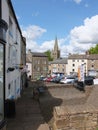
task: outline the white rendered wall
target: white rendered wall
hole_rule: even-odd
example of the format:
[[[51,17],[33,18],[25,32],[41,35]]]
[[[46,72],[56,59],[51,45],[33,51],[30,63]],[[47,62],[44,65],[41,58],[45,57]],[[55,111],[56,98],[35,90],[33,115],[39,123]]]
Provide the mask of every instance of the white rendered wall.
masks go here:
[[[27,75],[28,77],[32,75],[32,64],[30,63],[26,63],[27,67]]]
[[[68,62],[66,70],[67,74],[70,75],[70,71],[71,73],[74,68],[74,72],[78,72],[78,67],[83,64],[86,63],[84,67],[86,67],[86,74],[87,72],[87,60],[86,59],[82,59],[84,60],[83,62],[81,58],[80,60],[75,59],[74,63],[73,60],[72,59],[68,59]],[[73,65],[74,64],[74,67]]]
[[[5,89],[6,93],[5,94],[6,98],[12,97],[16,99],[20,96],[20,88],[21,88],[20,84],[21,72],[20,70],[15,68],[15,70],[11,72],[6,71],[8,70],[8,67],[12,67],[15,66],[13,67],[19,66],[20,62],[21,54],[20,52],[21,48],[21,36],[19,31],[17,27],[17,25],[13,16],[13,14],[7,3],[7,0],[2,0],[2,19],[6,21],[8,25],[9,28],[9,17],[10,17],[13,24],[13,36],[12,38],[9,34],[9,29],[8,27],[6,38],[7,43],[6,44],[6,56],[5,58],[6,62],[5,60],[6,65],[5,72],[6,81],[5,85],[6,83]],[[15,43],[17,38],[17,41],[18,39],[18,44],[16,45]],[[16,31],[18,36],[18,38],[16,35]],[[17,29],[18,31],[15,30]],[[14,57],[13,55],[14,53]]]

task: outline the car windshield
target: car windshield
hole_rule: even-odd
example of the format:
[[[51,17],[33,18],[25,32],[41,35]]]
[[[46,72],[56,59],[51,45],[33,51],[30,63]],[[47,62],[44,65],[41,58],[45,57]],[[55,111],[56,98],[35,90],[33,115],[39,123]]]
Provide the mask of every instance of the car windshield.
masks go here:
[[[76,79],[73,77],[67,77],[67,79]]]

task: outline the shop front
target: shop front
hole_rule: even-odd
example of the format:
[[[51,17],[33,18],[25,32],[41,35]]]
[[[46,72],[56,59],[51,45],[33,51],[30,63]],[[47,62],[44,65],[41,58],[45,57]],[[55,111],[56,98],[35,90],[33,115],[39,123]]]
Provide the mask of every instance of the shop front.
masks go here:
[[[5,95],[5,49],[6,37],[7,25],[5,21],[1,19],[0,20],[0,130],[6,130],[6,122],[4,116],[4,109]]]

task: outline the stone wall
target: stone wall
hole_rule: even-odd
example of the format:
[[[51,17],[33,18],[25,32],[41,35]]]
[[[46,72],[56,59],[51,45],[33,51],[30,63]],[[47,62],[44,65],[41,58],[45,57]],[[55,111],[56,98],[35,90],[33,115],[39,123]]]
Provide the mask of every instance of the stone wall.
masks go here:
[[[96,108],[94,106],[90,105],[77,105],[73,106],[67,106],[55,107],[54,110],[53,114],[54,118],[53,126],[53,130],[98,130],[98,110],[96,110]]]

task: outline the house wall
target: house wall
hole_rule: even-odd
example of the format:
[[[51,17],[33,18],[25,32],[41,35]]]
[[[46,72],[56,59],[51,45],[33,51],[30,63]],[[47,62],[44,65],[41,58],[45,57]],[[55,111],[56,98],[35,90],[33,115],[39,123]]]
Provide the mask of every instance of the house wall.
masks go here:
[[[98,60],[88,60],[88,68],[87,66],[88,70],[88,74],[94,76],[98,77]]]
[[[64,73],[65,76],[66,74],[66,64],[60,64],[62,63],[58,64],[52,64],[54,63],[50,64],[49,65],[49,73],[51,70],[51,74],[54,72]]]
[[[35,79],[36,79],[41,76],[41,75],[46,76],[48,72],[48,58],[46,57],[38,57],[34,56],[33,58],[32,56],[32,78]]]
[[[30,76],[32,76],[32,63],[26,63],[27,69],[27,74],[28,78]]]
[[[20,96],[20,77],[21,73],[19,69],[17,68],[20,63],[20,59],[21,55],[20,51],[21,49],[21,35],[18,27],[16,23],[15,17],[14,17],[12,9],[9,5],[7,0],[2,0],[2,19],[3,19],[7,22],[8,26],[8,29],[6,39],[7,43],[6,44],[6,56],[5,60],[7,61],[5,61],[6,67],[5,71],[6,79],[6,86],[4,87],[6,87],[5,91],[6,89],[6,95],[5,93],[6,98],[13,98],[17,99],[18,96]],[[14,71],[8,71],[9,66],[10,67],[14,67],[15,68]],[[12,30],[10,30],[10,23],[9,19],[11,19],[12,25]],[[15,44],[16,42],[17,40],[17,44]],[[13,32],[10,32],[11,31]]]
[[[97,70],[98,70],[98,60],[88,60],[88,70],[92,69]]]
[[[68,63],[66,69],[67,74],[70,75],[71,72],[76,72],[77,74],[78,70],[78,67],[83,64],[85,63],[85,66],[83,67],[86,67],[85,71],[86,69],[86,74],[87,72],[87,60],[85,59],[68,59]]]

